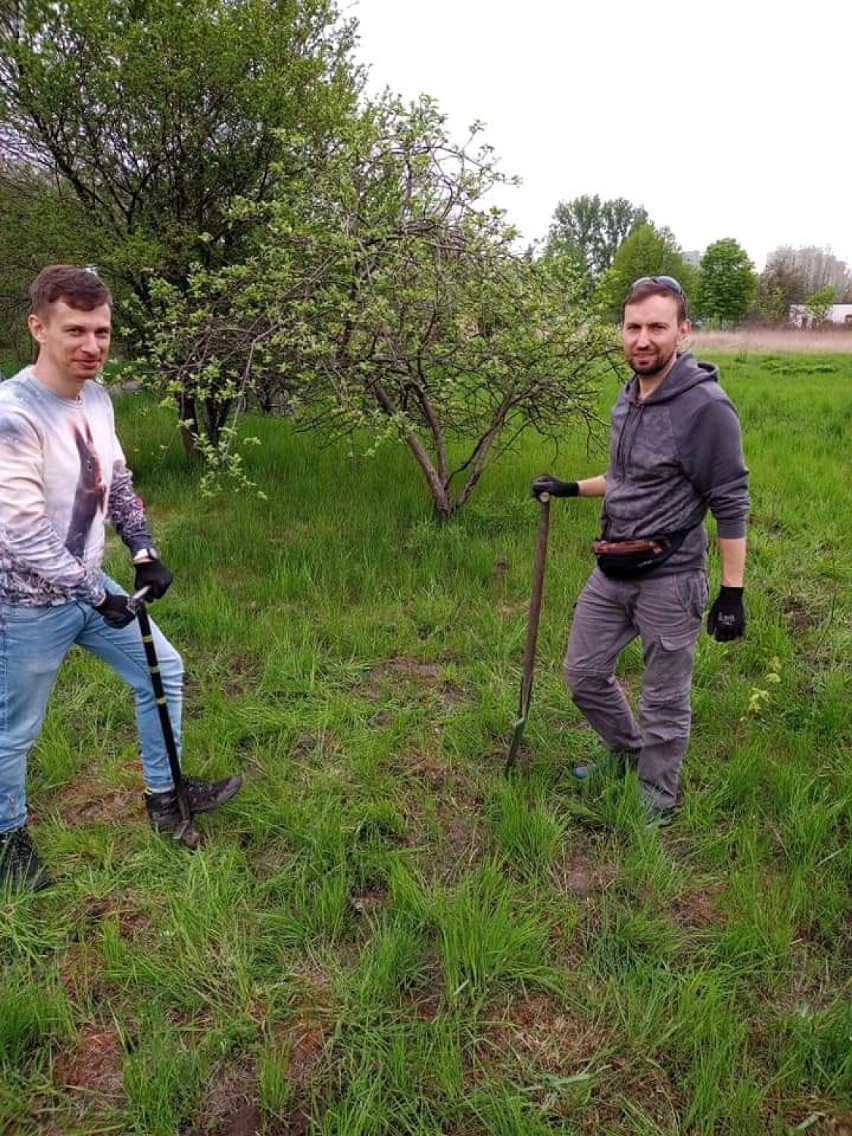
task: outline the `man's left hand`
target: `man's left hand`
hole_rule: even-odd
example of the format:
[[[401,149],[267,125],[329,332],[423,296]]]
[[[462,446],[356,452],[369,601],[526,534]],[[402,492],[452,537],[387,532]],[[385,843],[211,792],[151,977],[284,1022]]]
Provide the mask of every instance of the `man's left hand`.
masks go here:
[[[743,588],[722,585],[718,595],[708,614],[707,623],[707,631],[719,642],[731,641],[743,637],[745,631],[746,617],[743,601]]]
[[[144,588],[148,589],[147,599],[156,600],[162,597],[168,589],[173,579],[173,575],[160,559],[153,559],[136,564],[135,582],[134,589],[137,593]]]

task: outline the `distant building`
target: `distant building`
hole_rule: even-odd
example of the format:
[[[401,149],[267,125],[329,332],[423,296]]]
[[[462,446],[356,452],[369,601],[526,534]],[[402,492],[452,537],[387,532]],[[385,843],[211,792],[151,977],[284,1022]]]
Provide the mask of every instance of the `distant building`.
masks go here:
[[[834,304],[827,310],[824,324],[852,326],[852,304]],[[791,305],[789,319],[794,326],[801,328],[806,328],[814,326],[816,322],[810,309],[805,305]]]
[[[703,255],[700,250],[691,250],[682,253],[682,259],[689,265],[697,267],[699,266]]]

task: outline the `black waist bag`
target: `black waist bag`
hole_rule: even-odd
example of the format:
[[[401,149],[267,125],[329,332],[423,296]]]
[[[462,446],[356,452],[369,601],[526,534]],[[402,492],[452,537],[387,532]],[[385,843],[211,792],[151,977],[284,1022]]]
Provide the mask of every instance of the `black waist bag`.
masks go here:
[[[633,540],[612,542],[601,539],[593,542],[593,548],[599,569],[609,578],[626,580],[640,578],[652,572],[666,562],[676,550],[680,548],[691,529],[687,529],[668,535]]]

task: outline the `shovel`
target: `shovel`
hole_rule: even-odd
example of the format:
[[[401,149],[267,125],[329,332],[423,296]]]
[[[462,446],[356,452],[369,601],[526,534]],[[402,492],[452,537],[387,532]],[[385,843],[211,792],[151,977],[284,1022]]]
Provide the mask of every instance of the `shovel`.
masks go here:
[[[128,604],[135,612],[139,623],[142,640],[155,697],[163,738],[176,793],[181,821],[173,833],[173,839],[182,843],[189,849],[195,850],[200,842],[200,835],[193,825],[168,708],[152,634],[150,621],[144,601],[149,589],[145,587],[129,598]]]
[[[549,527],[549,494],[543,493],[539,496],[540,508],[536,545],[533,578],[528,619],[518,717],[516,721],[504,772],[509,774],[515,766],[528,715],[531,698],[537,636],[541,607]]]

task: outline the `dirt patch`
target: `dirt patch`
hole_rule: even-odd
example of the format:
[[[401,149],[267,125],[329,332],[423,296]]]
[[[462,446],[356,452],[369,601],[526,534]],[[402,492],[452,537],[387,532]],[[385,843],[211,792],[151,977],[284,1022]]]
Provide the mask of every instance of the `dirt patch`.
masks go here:
[[[442,678],[442,663],[425,662],[407,657],[398,657],[380,664],[370,670],[362,686],[363,695],[374,702],[387,696],[388,686],[404,695],[416,691],[427,691],[431,697],[438,698],[449,708],[469,700],[471,692],[464,687]],[[382,724],[389,724],[390,716]]]
[[[577,899],[585,901],[602,892],[612,885],[618,876],[618,868],[613,864],[594,865],[592,852],[589,848],[571,850],[570,855],[564,857],[554,865],[554,881],[558,889],[571,895]]]
[[[724,922],[725,917],[719,906],[719,897],[725,889],[725,883],[720,881],[698,890],[677,896],[668,904],[669,915],[679,927],[689,930],[699,930],[710,925]]]
[[[776,1009],[783,1014],[803,1013],[807,1016],[827,1009],[834,1004],[837,994],[831,980],[831,967],[826,956],[810,947],[806,934],[799,933],[791,948],[790,984],[788,990],[774,1002]]]
[[[635,1115],[627,1111],[624,1103],[632,1098],[641,1103],[642,1113],[652,1121],[658,1131],[672,1131],[673,1122],[684,1112],[684,1095],[664,1069],[653,1061],[616,1057],[607,1060],[605,1073],[596,1081],[588,1104],[584,1110],[580,1130],[587,1136],[598,1136],[602,1133],[635,1131]]]
[[[59,794],[63,816],[70,822],[125,823],[130,816],[139,815],[144,790],[140,774],[138,783],[107,790],[102,781],[90,780],[76,782],[64,788]]]
[[[264,1133],[286,1136],[306,1136],[310,1130],[313,1110],[312,1103],[315,1095],[316,1083],[325,1060],[325,1046],[329,1025],[323,1020],[308,1013],[287,1027],[275,1029],[274,1034],[293,1094],[288,1104],[285,1115],[280,1116],[277,1123],[265,1126]]]
[[[556,1000],[545,995],[529,995],[512,1002],[507,1008],[492,1008],[493,1027],[481,1045],[479,1055],[490,1063],[503,1064],[507,1059],[521,1070],[525,1080],[530,1081],[530,1064],[549,1073],[572,1075],[583,1072],[598,1052],[606,1046],[608,1039],[600,1023],[585,1021]]]
[[[781,610],[782,614],[793,630],[798,631],[806,630],[819,625],[821,621],[819,616],[808,610],[804,604],[796,597],[784,597],[781,602]]]
[[[373,669],[371,673],[375,676],[380,677],[388,675],[415,679],[419,681],[435,681],[440,678],[441,670],[440,664],[423,662],[404,657],[400,657],[391,660]]]
[[[188,1136],[254,1136],[261,1131],[261,1114],[259,1104],[256,1072],[253,1063],[243,1063],[214,1071],[208,1086],[208,1093],[198,1121],[190,1130]]]
[[[453,815],[449,819],[445,827],[448,843],[453,852],[459,855],[472,844],[472,838],[475,826],[472,819],[461,815]]]
[[[782,1110],[784,1118],[790,1128],[797,1126],[796,1130],[806,1132],[808,1136],[852,1136],[852,1111],[846,1110],[835,1112],[823,1102],[815,1102],[810,1110],[807,1105],[796,1109],[786,1108]]]
[[[88,972],[86,948],[80,942],[72,942],[67,947],[58,965],[59,978],[63,988],[72,998],[81,999],[91,992],[91,984]]]
[[[114,1027],[104,1028],[90,1024],[84,1026],[72,1047],[59,1053],[54,1063],[54,1078],[57,1083],[69,1089],[94,1097],[104,1105],[114,1105],[123,1098],[123,1074],[124,1052],[118,1032]]]
[[[313,1072],[322,1063],[327,1024],[318,1019],[306,1018],[297,1022],[290,1032],[291,1047],[289,1056],[288,1075],[301,1089],[307,1088]]]
[[[414,778],[418,782],[427,784],[433,791],[441,790],[444,786],[452,771],[439,760],[435,755],[430,753],[416,752],[403,759],[400,765],[399,772]]]

